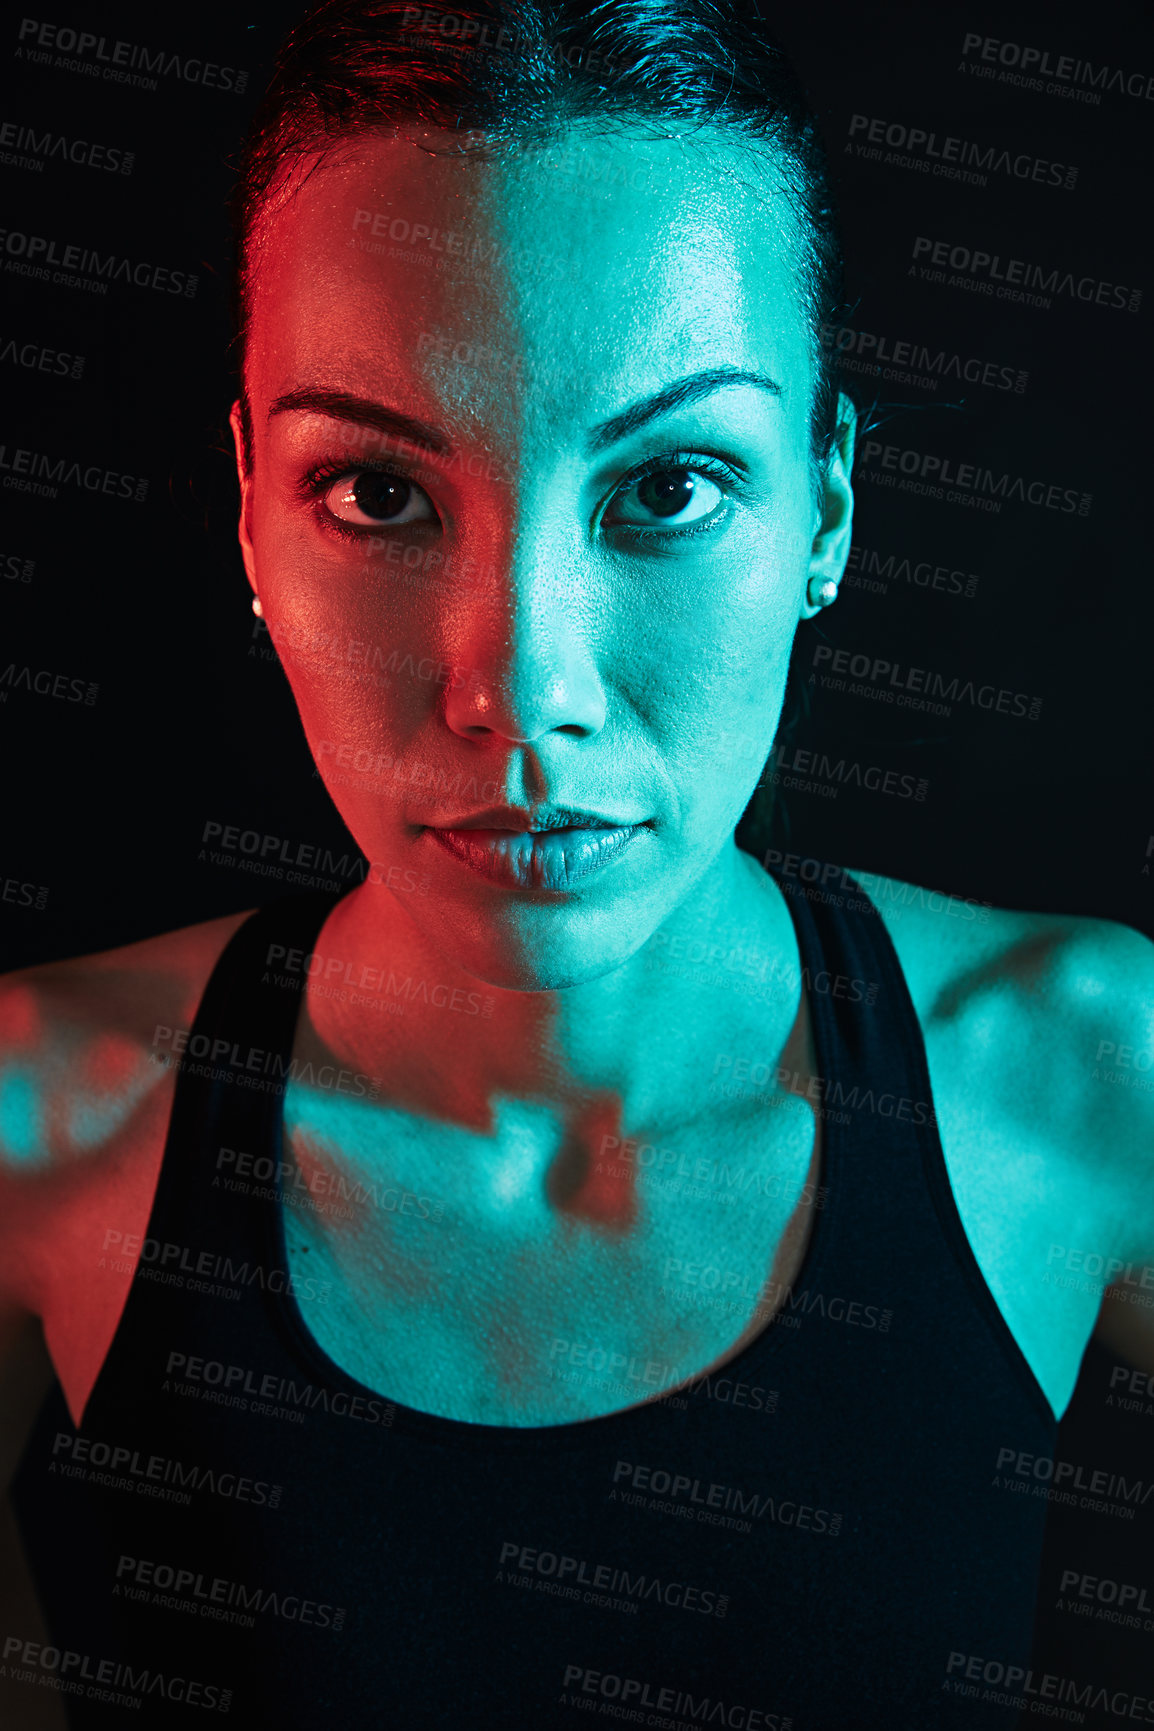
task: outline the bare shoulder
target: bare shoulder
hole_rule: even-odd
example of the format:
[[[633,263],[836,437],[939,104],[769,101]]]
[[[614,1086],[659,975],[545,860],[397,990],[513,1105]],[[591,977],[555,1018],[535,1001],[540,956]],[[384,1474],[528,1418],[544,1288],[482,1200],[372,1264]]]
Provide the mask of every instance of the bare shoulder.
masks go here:
[[[1049,1169],[1083,1197],[1087,1239],[1094,1237],[1094,1254],[1154,1263],[1154,942],[1129,926],[1105,919],[1002,910],[943,896],[869,873],[853,873],[880,912],[896,949],[924,1032],[932,1072],[954,1096],[946,1114],[996,1127],[1045,1152]]]
[[[172,1078],[154,1060],[157,1027],[193,1017],[208,977],[226,942],[247,916],[247,911],[180,929],[110,950],[33,967],[0,977],[0,1170],[11,1178],[99,1150],[144,1083],[149,1089]]]
[[[1154,942],[1131,927],[1106,919],[994,908],[974,898],[950,896],[868,872],[852,872],[880,914],[896,950],[924,1029],[960,1023],[978,1013],[988,1019],[990,1031],[1005,1038],[1016,1023],[1024,1036],[1044,1032],[1064,1064],[1074,1058],[1084,1079],[1096,1068],[1130,1067],[1136,1078],[1154,1065]]]
[[[212,968],[232,933],[247,916],[242,912],[111,950],[21,970],[0,978],[0,1308],[41,1316],[58,1371],[86,1356],[115,1325],[128,1286],[120,1280],[95,1280],[101,1233],[124,1226],[144,1231],[155,1190],[175,1085],[175,1070],[155,1061],[157,1028],[190,1025]]]
[[[95,1020],[108,1019],[108,1015],[128,1017],[156,1002],[181,1003],[180,992],[199,994],[226,941],[253,910],[246,910],[142,939],[124,946],[26,968],[0,976],[0,989],[6,1005],[13,1005],[23,996],[57,1008],[68,1022],[95,1009]]]

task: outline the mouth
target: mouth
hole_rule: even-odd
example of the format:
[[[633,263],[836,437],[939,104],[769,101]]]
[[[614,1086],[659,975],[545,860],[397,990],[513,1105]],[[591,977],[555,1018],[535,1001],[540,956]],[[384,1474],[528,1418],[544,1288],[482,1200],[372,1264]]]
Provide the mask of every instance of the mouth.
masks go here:
[[[490,811],[437,826],[427,826],[429,835],[458,861],[485,879],[514,888],[561,892],[599,872],[620,858],[648,825],[641,822],[621,822],[595,814],[554,808],[530,819],[528,812]]]

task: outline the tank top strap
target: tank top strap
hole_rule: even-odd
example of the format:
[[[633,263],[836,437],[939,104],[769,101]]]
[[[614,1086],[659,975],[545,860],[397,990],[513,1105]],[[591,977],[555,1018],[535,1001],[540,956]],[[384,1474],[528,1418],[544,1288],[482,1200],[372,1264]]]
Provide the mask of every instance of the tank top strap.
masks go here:
[[[1049,1486],[998,1470],[1007,1457],[1053,1460],[1057,1427],[984,1286],[952,1205],[936,1123],[913,1109],[930,1096],[919,1023],[879,918],[851,880],[787,890],[813,1015],[828,1195],[781,1315],[720,1368],[669,1398],[644,1400],[661,1365],[576,1328],[546,1347],[560,1375],[601,1378],[620,1408],[585,1421],[530,1427],[459,1421],[402,1405],[329,1359],[306,1323],[306,1306],[330,1302],[323,1270],[290,1279],[275,1239],[278,1108],[291,1071],[294,1026],[326,902],[279,904],[245,922],[221,956],[187,1040],[168,1037],[183,1065],[149,1247],[80,1430],[54,1390],[39,1419],[13,1491],[54,1650],[74,1656],[67,1713],[79,1728],[171,1727],[177,1701],[230,1710],[243,1725],[378,1724],[386,1701],[408,1722],[506,1731],[513,1664],[516,1723],[569,1731],[595,1677],[631,1688],[640,1716],[869,1731],[985,1731],[1017,1721],[1013,1699],[969,1681],[980,1662],[1026,1675]],[[715,1302],[703,1280],[688,1293]]]
[[[187,1275],[204,1272],[222,1257],[245,1253],[254,1241],[254,1224],[260,1223],[259,1239],[265,1238],[262,1187],[275,1182],[275,1171],[265,1171],[278,1142],[276,1131],[281,1100],[291,1073],[295,1029],[308,977],[308,957],[326,916],[339,897],[325,893],[281,899],[254,912],[234,932],[211,973],[190,1030],[171,1030],[158,1055],[179,1068],[165,1151],[144,1254],[159,1278],[167,1269]]]
[[[823,1097],[832,1105],[853,1085],[868,1079],[874,1095],[890,1092],[899,1100],[921,1100],[931,1122],[929,1081],[923,1038],[901,964],[878,910],[860,885],[843,868],[827,868],[820,874],[825,883],[811,883],[773,874],[793,914],[817,1045],[825,1064]]]
[[[870,1291],[883,1275],[906,1295],[922,1294],[942,1284],[943,1249],[996,1350],[1042,1424],[1052,1426],[1053,1414],[981,1271],[958,1211],[942,1147],[922,1030],[898,955],[877,907],[847,870],[814,862],[814,877],[808,882],[771,870],[793,916],[813,1025],[818,1070],[810,1096],[824,1123],[824,1258],[847,1289]]]

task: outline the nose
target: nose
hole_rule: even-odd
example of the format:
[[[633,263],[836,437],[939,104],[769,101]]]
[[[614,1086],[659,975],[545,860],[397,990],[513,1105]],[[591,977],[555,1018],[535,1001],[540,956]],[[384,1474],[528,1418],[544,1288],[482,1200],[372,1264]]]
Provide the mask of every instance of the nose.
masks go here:
[[[543,539],[535,546],[512,547],[507,555],[508,575],[456,609],[453,662],[464,675],[446,689],[445,718],[450,728],[463,738],[530,744],[553,732],[581,739],[596,735],[606,723],[607,701],[595,654],[592,612],[582,590],[575,550],[546,546]]]

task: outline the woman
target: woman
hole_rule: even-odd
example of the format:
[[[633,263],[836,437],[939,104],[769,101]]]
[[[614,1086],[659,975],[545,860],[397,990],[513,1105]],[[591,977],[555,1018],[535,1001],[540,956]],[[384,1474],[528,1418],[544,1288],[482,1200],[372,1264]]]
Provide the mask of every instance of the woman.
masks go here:
[[[1001,913],[978,926],[919,912],[891,930],[849,872],[765,869],[733,839],[777,732],[795,629],[835,600],[849,550],[855,412],[830,375],[819,327],[837,301],[837,255],[821,156],[796,88],[755,15],[700,7],[439,12],[370,0],[315,10],[286,46],[246,161],[240,198],[243,391],[233,413],[252,604],[281,650],[316,765],[372,869],[343,900],[304,897],[6,981],[4,1309],[28,1425],[53,1371],[58,1380],[25,1449],[16,1500],[48,1631],[13,1627],[3,1659],[21,1681],[59,1688],[72,1724],[182,1723],[192,1707],[255,1725],[570,1726],[584,1710],[657,1725],[986,1727],[1064,1689],[1027,1671],[1042,1520],[1029,1463],[1049,1458],[1108,1275],[1081,1291],[1045,1281],[1054,1243],[1137,1262],[1154,1249],[1147,1124],[1139,1099],[1088,1080],[1101,1042],[1148,1046],[1151,960],[1145,940],[1108,922]],[[714,972],[688,988],[680,959],[702,954]]]

